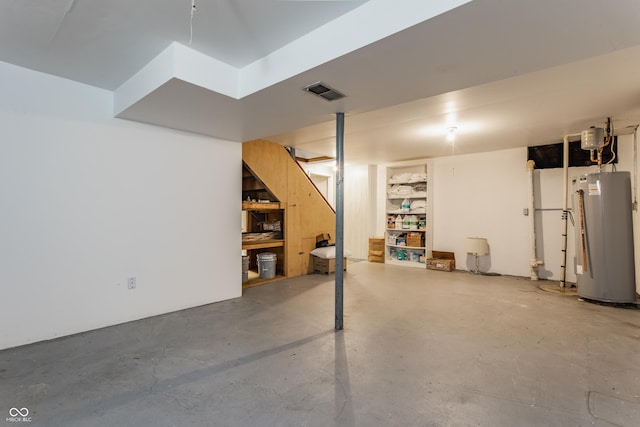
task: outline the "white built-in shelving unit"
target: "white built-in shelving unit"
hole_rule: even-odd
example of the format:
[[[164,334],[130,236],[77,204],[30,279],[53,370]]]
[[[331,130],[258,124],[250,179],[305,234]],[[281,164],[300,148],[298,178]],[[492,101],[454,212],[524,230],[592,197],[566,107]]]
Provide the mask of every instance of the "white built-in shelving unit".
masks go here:
[[[387,167],[386,193],[385,262],[391,264],[422,268],[426,268],[426,260],[429,251],[427,246],[429,239],[427,235],[428,221],[428,187],[427,166],[424,164],[411,166]]]

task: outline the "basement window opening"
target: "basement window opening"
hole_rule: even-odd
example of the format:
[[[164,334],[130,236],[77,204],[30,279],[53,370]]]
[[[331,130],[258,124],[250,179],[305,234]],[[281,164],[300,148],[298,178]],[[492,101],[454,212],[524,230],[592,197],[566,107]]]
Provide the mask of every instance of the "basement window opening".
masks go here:
[[[528,160],[534,160],[536,169],[563,168],[563,143],[552,144],[537,146],[528,146]],[[569,167],[583,167],[596,165],[590,159],[590,151],[581,149],[581,141],[569,141]],[[613,163],[618,163],[617,146],[617,136],[614,136],[614,143],[605,147],[603,151],[603,163],[607,163],[614,157]]]

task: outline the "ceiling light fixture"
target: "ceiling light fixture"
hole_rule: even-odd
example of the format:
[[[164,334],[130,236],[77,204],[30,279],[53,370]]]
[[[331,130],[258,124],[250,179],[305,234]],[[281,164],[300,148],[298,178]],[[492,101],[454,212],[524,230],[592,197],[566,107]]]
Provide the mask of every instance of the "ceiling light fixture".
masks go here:
[[[448,128],[447,129],[447,141],[454,143],[456,135],[457,131],[457,127],[453,126]]]

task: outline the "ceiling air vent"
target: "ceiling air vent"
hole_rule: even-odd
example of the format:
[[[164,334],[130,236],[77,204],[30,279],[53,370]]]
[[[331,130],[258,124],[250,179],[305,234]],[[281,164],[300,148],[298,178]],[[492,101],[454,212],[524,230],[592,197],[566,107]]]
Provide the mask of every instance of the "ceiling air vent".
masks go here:
[[[318,96],[323,98],[328,101],[332,101],[340,99],[345,97],[345,95],[338,91],[321,82],[317,82],[304,88],[305,91],[312,93]]]

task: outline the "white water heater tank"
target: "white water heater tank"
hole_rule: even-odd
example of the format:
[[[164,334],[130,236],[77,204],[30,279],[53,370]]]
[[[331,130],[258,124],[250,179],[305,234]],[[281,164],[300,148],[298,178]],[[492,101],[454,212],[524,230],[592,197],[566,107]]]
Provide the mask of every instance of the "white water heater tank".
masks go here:
[[[584,150],[593,150],[604,147],[605,143],[604,140],[605,132],[603,128],[592,127],[588,129],[581,132],[581,148]]]

